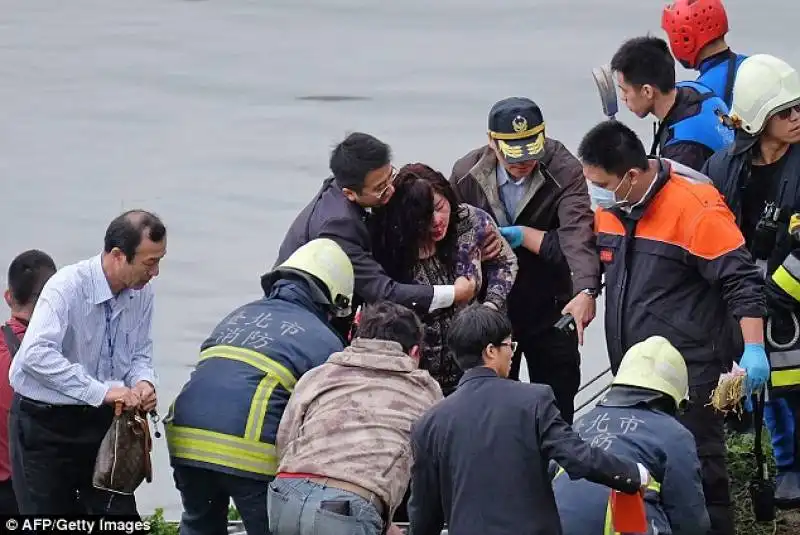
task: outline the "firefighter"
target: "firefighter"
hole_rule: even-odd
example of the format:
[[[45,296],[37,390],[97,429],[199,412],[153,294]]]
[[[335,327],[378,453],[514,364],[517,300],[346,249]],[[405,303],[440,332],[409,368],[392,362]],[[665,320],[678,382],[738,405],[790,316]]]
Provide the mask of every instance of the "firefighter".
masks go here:
[[[768,55],[753,55],[742,63],[734,86],[731,119],[737,129],[735,146],[714,155],[703,169],[724,197],[735,216],[753,256],[767,280],[767,303],[769,311],[766,340],[771,362],[771,400],[765,406],[765,421],[771,435],[777,468],[776,504],[781,507],[800,506],[800,458],[797,454],[798,440],[795,431],[800,404],[800,352],[798,318],[800,307],[796,281],[800,244],[796,214],[800,213],[800,74],[781,59]]]
[[[663,336],[653,336],[631,347],[625,355],[609,390],[596,407],[578,420],[574,427],[586,441],[611,453],[642,463],[656,479],[647,486],[645,501],[649,533],[671,533],[675,535],[705,535],[709,528],[709,519],[704,500],[700,463],[692,435],[675,417],[688,401],[688,371],[682,356]],[[563,535],[611,534],[610,489],[582,480],[571,480],[559,467],[553,483],[555,497],[561,519]]]
[[[676,59],[686,68],[700,71],[696,81],[712,90],[730,108],[732,102],[733,88],[738,69],[747,56],[734,53],[727,43],[725,37],[729,29],[727,15],[721,0],[677,0],[663,7],[661,27],[666,32],[671,50]]]
[[[269,534],[266,504],[268,484],[275,476],[278,461],[275,446],[278,425],[297,380],[311,369],[324,363],[331,354],[343,350],[343,341],[330,322],[332,316],[349,316],[354,284],[353,266],[341,247],[331,239],[315,239],[302,246],[261,280],[264,296],[234,310],[219,323],[201,346],[199,363],[173,404],[165,421],[170,457],[176,485],[181,494],[184,509],[180,527],[182,535],[226,534],[228,505],[232,497],[248,533]]]

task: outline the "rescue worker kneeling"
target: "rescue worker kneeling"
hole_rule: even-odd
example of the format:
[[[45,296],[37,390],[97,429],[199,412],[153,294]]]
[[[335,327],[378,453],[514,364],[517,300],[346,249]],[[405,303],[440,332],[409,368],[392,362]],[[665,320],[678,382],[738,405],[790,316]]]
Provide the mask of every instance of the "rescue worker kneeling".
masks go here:
[[[586,441],[609,452],[642,463],[655,479],[648,486],[645,494],[648,534],[703,535],[708,532],[710,524],[704,498],[700,464],[693,435],[674,417],[688,399],[688,373],[683,357],[664,337],[653,336],[629,348],[609,391],[594,409],[578,420],[574,427]],[[558,466],[553,484],[563,535],[614,535],[609,488],[582,479],[572,480]]]
[[[182,535],[227,535],[228,502],[233,499],[249,534],[269,534],[266,503],[268,484],[275,476],[277,465],[275,442],[279,423],[297,380],[311,369],[324,363],[330,355],[343,349],[343,341],[328,323],[332,317],[349,315],[354,283],[353,267],[345,252],[331,239],[316,239],[300,247],[284,262],[260,280],[265,296],[238,308],[225,317],[201,346],[200,361],[175,401],[165,422],[171,463],[176,485],[181,494],[184,509],[180,529]]]

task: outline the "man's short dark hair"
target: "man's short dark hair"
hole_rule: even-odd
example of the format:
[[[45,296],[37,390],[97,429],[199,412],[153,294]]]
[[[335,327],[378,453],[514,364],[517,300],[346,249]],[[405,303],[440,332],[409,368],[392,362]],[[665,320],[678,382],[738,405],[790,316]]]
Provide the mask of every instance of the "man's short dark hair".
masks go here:
[[[404,352],[408,353],[414,346],[422,345],[424,332],[422,323],[416,314],[410,309],[398,304],[386,301],[381,301],[373,304],[366,305],[362,312],[361,318],[355,333],[355,338],[375,339],[398,342],[402,347]]]
[[[26,306],[35,301],[47,281],[58,270],[52,258],[41,250],[28,250],[18,255],[11,263],[8,270],[8,286],[13,300],[21,306]]]
[[[163,241],[166,236],[166,228],[158,216],[149,212],[137,209],[128,211],[115,218],[109,225],[106,232],[104,242],[104,252],[109,253],[115,248],[119,248],[125,255],[128,263],[133,261],[137,249],[141,243],[142,237],[146,235],[149,240],[158,243]]]
[[[391,151],[389,146],[375,137],[366,133],[356,132],[349,135],[333,149],[329,162],[330,169],[338,185],[343,188],[347,188],[357,193],[361,193],[367,174],[388,164],[391,159]]]
[[[498,345],[512,335],[512,324],[506,315],[484,305],[476,303],[466,308],[455,316],[447,333],[448,344],[455,354],[455,359],[459,367],[464,371],[484,364],[483,351],[489,344]]]
[[[640,139],[631,129],[622,123],[614,120],[608,120],[600,123],[592,128],[583,138],[578,148],[578,156],[584,164],[598,167],[610,174],[621,177],[631,169],[635,168],[646,170],[649,166],[648,157]]]
[[[657,88],[663,93],[667,93],[675,88],[675,61],[669,49],[667,42],[660,38],[650,36],[631,38],[623,44],[614,55],[611,62],[611,69],[624,75],[626,82],[636,87],[648,84]]]

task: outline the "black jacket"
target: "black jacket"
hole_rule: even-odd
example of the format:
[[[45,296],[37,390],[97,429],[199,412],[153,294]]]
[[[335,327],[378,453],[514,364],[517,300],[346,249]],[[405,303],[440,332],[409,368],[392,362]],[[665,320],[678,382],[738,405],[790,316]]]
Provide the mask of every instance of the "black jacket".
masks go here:
[[[744,243],[744,239],[730,211],[707,177],[685,170],[678,173],[668,161],[660,160],[661,170],[646,198],[629,213],[618,207],[596,211],[597,242],[606,277],[606,338],[612,370],[616,373],[623,356],[631,346],[654,335],[665,336],[681,352],[687,363],[691,385],[698,385],[717,380],[721,371],[730,367],[732,360],[743,353],[743,340],[737,320],[743,317],[763,317],[766,313],[762,279]]]
[[[574,479],[582,478],[626,492],[636,492],[641,484],[636,462],[622,460],[584,442],[561,417],[556,405],[552,389],[548,385],[516,382],[501,378],[488,368],[478,367],[465,372],[456,392],[435,406],[412,426],[412,447],[414,460],[408,509],[412,535],[438,535],[445,521],[453,535],[561,535],[560,521],[548,472],[549,460],[554,460]]]
[[[321,189],[309,205],[304,208],[291,225],[280,247],[276,266],[286,260],[293,252],[306,243],[317,238],[329,238],[335,241],[341,246],[352,262],[355,275],[355,294],[362,300],[369,303],[381,300],[387,300],[401,304],[422,313],[428,312],[433,296],[433,288],[427,285],[401,284],[390,278],[371,254],[371,240],[366,223],[368,212],[345,197],[342,191],[332,178],[325,180]]]

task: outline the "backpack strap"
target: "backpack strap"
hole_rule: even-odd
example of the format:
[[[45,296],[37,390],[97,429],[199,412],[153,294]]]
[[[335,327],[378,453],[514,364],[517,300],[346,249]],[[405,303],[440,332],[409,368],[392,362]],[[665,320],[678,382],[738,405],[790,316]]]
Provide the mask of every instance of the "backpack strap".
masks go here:
[[[5,341],[11,355],[12,359],[18,351],[21,345],[21,341],[13,331],[11,327],[6,323],[1,326],[1,327]]]

